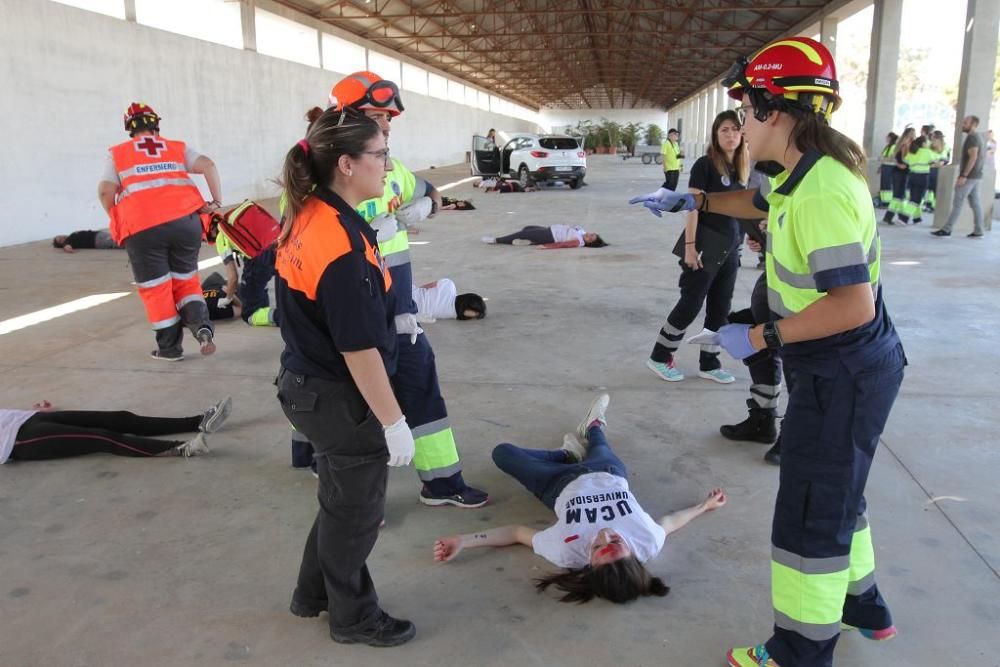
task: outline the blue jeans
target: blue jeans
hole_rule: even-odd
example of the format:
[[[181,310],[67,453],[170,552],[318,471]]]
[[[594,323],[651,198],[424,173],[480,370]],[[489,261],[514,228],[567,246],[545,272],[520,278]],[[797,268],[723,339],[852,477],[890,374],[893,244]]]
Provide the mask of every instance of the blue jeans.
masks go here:
[[[592,426],[587,433],[589,444],[586,460],[578,463],[570,460],[565,450],[537,450],[521,448],[509,443],[502,443],[494,448],[492,456],[497,467],[514,478],[548,507],[554,510],[555,501],[566,486],[581,475],[597,472],[605,472],[624,478],[628,475],[623,463],[613,452],[600,426]]]

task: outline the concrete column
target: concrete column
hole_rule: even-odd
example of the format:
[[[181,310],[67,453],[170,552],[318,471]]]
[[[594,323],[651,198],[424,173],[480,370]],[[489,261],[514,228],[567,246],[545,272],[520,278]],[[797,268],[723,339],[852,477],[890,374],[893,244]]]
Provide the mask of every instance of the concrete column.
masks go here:
[[[240,0],[240,9],[244,50],[256,51],[255,8],[255,0]]]
[[[989,119],[992,103],[1000,18],[1000,4],[995,0],[968,0],[966,27],[963,50],[963,60],[960,74],[956,121],[956,135],[952,144],[953,164],[940,169],[937,193],[937,203],[934,227],[942,226],[951,212],[955,178],[959,175],[964,137],[962,131],[962,122],[965,116],[973,115],[981,119],[977,130],[984,135],[990,126]],[[984,227],[991,228],[996,173],[994,164],[987,160],[984,164],[983,177],[980,187],[980,194],[984,217]],[[971,208],[964,202],[954,232],[971,230],[972,220]]]
[[[131,22],[137,22],[136,13],[135,0],[124,0],[125,20]]]
[[[825,17],[820,22],[820,40],[823,45],[827,47],[836,60],[836,50],[837,30],[839,19],[835,17]]]
[[[869,156],[876,156],[880,153],[885,137],[893,128],[895,112],[895,94],[898,64],[903,0],[874,0],[874,6],[871,44],[867,85],[867,106],[863,137],[863,146]]]

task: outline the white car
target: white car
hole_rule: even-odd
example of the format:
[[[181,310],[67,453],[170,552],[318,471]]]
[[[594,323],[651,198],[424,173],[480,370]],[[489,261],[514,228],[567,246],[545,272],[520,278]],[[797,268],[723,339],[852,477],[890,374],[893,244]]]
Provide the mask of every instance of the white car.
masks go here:
[[[566,182],[575,190],[582,184],[586,173],[586,153],[575,138],[563,135],[542,135],[522,133],[507,134],[500,132],[497,145],[479,134],[473,137],[471,174],[481,176],[499,176],[517,179],[523,187],[543,182]]]

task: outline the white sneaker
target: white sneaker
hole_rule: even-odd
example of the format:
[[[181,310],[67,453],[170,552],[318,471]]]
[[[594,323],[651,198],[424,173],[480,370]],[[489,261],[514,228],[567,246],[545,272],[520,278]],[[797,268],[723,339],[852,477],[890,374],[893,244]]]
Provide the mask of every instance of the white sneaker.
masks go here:
[[[176,448],[179,454],[185,457],[200,456],[209,453],[209,447],[208,447],[203,433],[198,433],[194,438]]]
[[[672,361],[669,363],[657,362],[651,359],[647,359],[646,365],[652,372],[665,381],[674,382],[682,381],[685,376],[680,371],[676,369]]]
[[[563,443],[561,449],[565,450],[569,455],[573,459],[577,462],[581,462],[586,458],[587,452],[586,439],[582,442],[578,439],[576,433],[566,433],[563,439]]]
[[[496,238],[491,236],[483,236],[481,239],[482,243],[487,244],[496,244]]]
[[[587,414],[578,426],[576,433],[581,441],[587,442],[587,432],[591,424],[596,421],[600,423],[602,427],[607,425],[605,414],[611,399],[607,393],[602,393],[593,400]]]
[[[735,377],[731,374],[721,369],[722,368],[709,371],[699,371],[698,376],[701,378],[707,379],[722,384],[728,384],[735,381]]]
[[[204,433],[213,433],[219,430],[228,417],[231,412],[232,406],[232,396],[227,396],[205,412],[201,423],[198,430]]]

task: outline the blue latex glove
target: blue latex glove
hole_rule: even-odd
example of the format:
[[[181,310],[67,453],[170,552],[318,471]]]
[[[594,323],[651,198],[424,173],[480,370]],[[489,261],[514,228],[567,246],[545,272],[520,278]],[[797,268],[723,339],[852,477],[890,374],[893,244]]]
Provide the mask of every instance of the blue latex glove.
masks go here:
[[[635,197],[629,200],[629,204],[640,203],[658,217],[662,217],[662,212],[675,212],[695,210],[697,208],[694,195],[690,193],[680,193],[663,188],[659,188],[656,192]]]
[[[757,351],[750,342],[749,332],[752,327],[747,324],[729,324],[721,327],[718,332],[717,336],[718,344],[729,354],[737,360],[741,360],[752,355]]]

